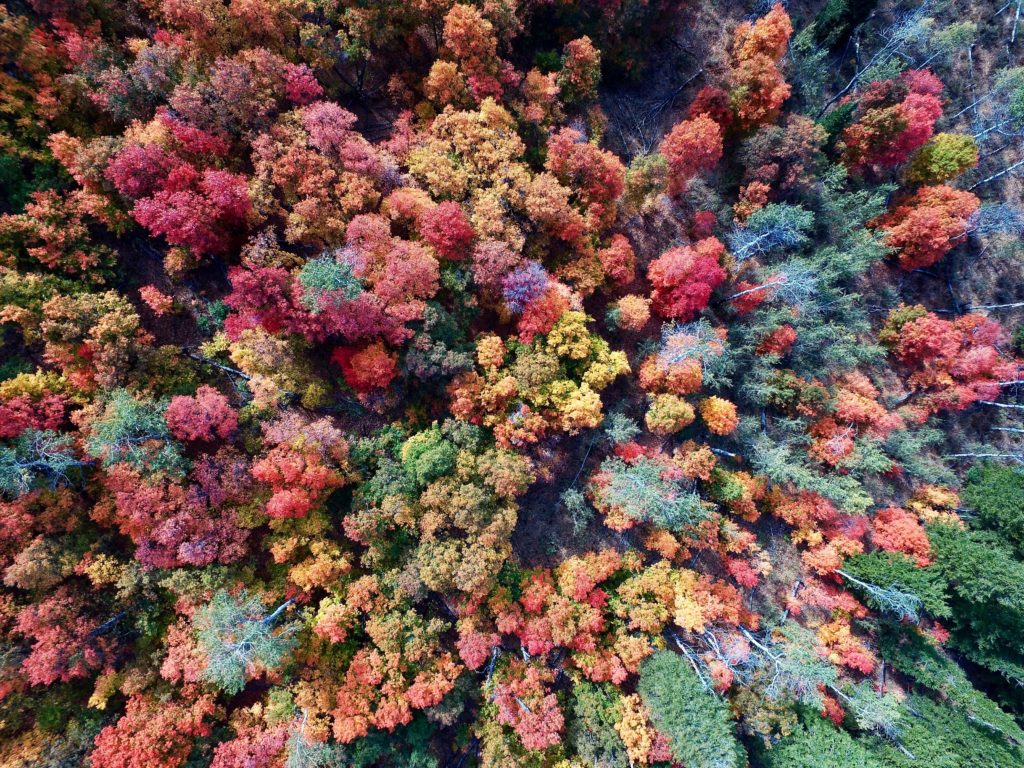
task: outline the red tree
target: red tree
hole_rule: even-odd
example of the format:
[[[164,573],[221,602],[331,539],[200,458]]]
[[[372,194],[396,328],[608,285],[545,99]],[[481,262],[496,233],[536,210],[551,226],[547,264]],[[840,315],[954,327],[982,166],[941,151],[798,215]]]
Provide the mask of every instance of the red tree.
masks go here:
[[[139,199],[133,209],[133,216],[154,235],[163,235],[171,245],[187,246],[198,255],[227,251],[237,230],[244,222],[250,206],[245,177],[227,171],[207,169],[201,173],[190,165],[184,164],[174,169],[167,177],[162,187],[151,196]]]
[[[189,705],[175,702],[163,702],[137,693],[128,700],[125,713],[114,725],[106,726],[96,738],[95,747],[89,758],[92,768],[178,768],[184,765],[193,747],[195,739],[209,735],[212,729],[206,719],[213,715],[215,709],[212,697],[204,696]]]
[[[692,119],[705,113],[720,126],[722,132],[726,132],[732,125],[734,117],[729,95],[725,90],[711,86],[706,86],[698,92],[687,111],[687,118]]]
[[[269,728],[251,726],[241,729],[235,738],[221,743],[215,748],[210,768],[279,768],[282,764],[289,736],[289,723],[279,723]]]
[[[65,682],[90,675],[108,663],[115,646],[114,635],[101,630],[102,621],[86,617],[86,604],[84,595],[76,595],[66,585],[38,603],[30,603],[17,614],[14,631],[32,640],[32,649],[22,663],[27,678],[32,685],[49,685],[57,681]]]
[[[252,465],[252,477],[271,486],[272,495],[267,503],[266,513],[272,518],[303,517],[335,488],[344,485],[348,478],[344,472],[347,468],[348,445],[340,431],[326,418],[310,422],[296,414],[288,414],[277,421],[264,425],[265,443],[272,447],[267,454]]]
[[[105,176],[113,184],[120,194],[131,200],[147,197],[157,192],[167,178],[169,173],[183,162],[177,156],[154,144],[129,144],[114,156],[106,167]]]
[[[943,185],[931,187],[923,187],[913,196],[898,206],[888,214],[877,220],[877,225],[883,230],[886,243],[899,251],[897,255],[901,267],[907,270],[929,267],[950,251],[969,229],[970,217],[979,209],[980,201],[971,193]]]
[[[548,142],[545,168],[573,192],[573,199],[583,211],[588,231],[597,231],[608,226],[614,221],[617,211],[617,202],[625,187],[625,168],[617,156],[587,141],[582,133],[570,128],[565,128],[552,135]]]
[[[247,498],[248,478],[245,461],[238,455],[227,452],[198,460],[193,470],[194,485],[188,487],[157,478],[146,481],[134,470],[123,464],[109,469],[104,484],[110,493],[111,508],[93,516],[116,527],[136,544],[136,558],[147,568],[171,568],[186,565],[203,566],[216,562],[227,563],[236,561],[245,556],[248,530],[240,527],[235,506]]]
[[[635,278],[635,253],[629,241],[624,235],[616,234],[611,237],[608,246],[600,250],[597,255],[605,274],[606,278],[616,285],[621,286],[629,285]]]
[[[886,551],[903,553],[913,558],[919,567],[925,567],[931,563],[929,541],[924,528],[915,515],[897,507],[889,507],[878,512],[873,521],[873,540],[876,546]]]
[[[932,135],[935,123],[942,113],[941,93],[944,85],[928,70],[916,70],[904,73],[899,79],[873,82],[858,102],[858,120],[844,130],[840,144],[844,162],[852,168],[862,168],[869,165],[892,166],[905,162],[913,152],[928,142]]]
[[[708,303],[713,290],[726,278],[726,272],[718,263],[725,250],[724,244],[713,237],[698,241],[695,245],[672,248],[650,264],[647,275],[653,287],[651,298],[656,312],[664,317],[687,321],[693,319]]]
[[[552,693],[547,692],[545,685],[553,681],[554,675],[552,671],[536,663],[529,665],[514,659],[509,668],[494,690],[494,700],[498,707],[497,721],[512,726],[525,748],[532,750],[544,749],[558,744],[561,739],[560,734],[564,721],[556,696]]]
[[[447,201],[422,212],[418,221],[419,234],[429,243],[442,258],[450,260],[461,260],[467,256],[475,235],[471,225],[462,208],[458,203]]]
[[[1000,381],[1016,378],[1016,364],[1002,355],[998,349],[1005,339],[999,323],[979,315],[967,315],[952,321],[944,319],[918,306],[894,309],[879,336],[880,341],[891,350],[894,357],[912,371],[906,382],[911,391],[910,416],[922,420],[932,413],[943,410],[959,411],[982,399],[995,400],[1000,394]]]
[[[57,430],[64,421],[69,405],[68,399],[65,395],[50,393],[33,394],[25,393],[14,395],[0,404],[0,439],[16,437],[27,429],[48,430]]]
[[[165,419],[172,434],[179,440],[209,442],[219,439],[228,439],[237,428],[237,415],[225,396],[212,387],[204,385],[198,388],[195,396],[176,396],[172,398],[165,413]]]
[[[387,351],[383,344],[378,342],[361,349],[345,348],[337,348],[332,355],[332,361],[340,366],[346,383],[359,393],[363,394],[378,389],[385,389],[398,374],[397,365],[397,357]]]
[[[660,149],[667,161],[670,171],[668,193],[674,195],[683,192],[689,179],[701,172],[713,168],[721,158],[723,150],[722,132],[718,123],[708,114],[701,114],[694,117],[677,123],[663,140]]]

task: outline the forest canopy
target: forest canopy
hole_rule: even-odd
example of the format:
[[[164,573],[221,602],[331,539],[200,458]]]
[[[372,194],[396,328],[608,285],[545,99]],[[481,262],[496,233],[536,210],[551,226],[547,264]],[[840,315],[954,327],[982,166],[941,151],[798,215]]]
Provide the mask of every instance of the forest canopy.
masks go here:
[[[969,1],[433,0],[13,0],[0,14],[0,768],[798,768],[1024,766],[1024,279],[1022,2]]]

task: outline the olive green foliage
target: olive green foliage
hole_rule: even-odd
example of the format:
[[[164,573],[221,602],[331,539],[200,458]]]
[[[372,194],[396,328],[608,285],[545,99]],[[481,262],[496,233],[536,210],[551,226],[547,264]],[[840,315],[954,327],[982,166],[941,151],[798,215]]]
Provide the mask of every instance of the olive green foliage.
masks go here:
[[[1019,325],[1014,331],[1012,337],[1012,347],[1014,352],[1019,355],[1024,354],[1024,325]]]
[[[438,768],[439,763],[431,753],[429,741],[433,731],[432,725],[423,717],[416,717],[409,725],[397,729],[392,733],[376,731],[358,740],[344,750],[345,762],[340,763],[347,768],[369,768],[373,766],[385,766],[389,768]]]
[[[819,122],[826,130],[829,137],[830,143],[834,143],[842,133],[845,128],[852,122],[853,113],[856,108],[856,101],[845,103],[828,112]]]
[[[828,64],[829,53],[827,48],[821,46],[816,39],[815,29],[812,25],[799,30],[792,38],[790,44],[790,56],[793,62],[794,75],[793,82],[795,95],[799,98],[802,113],[814,114],[824,100],[823,93],[831,73]]]
[[[567,742],[571,743],[586,765],[595,768],[629,768],[630,761],[614,725],[620,719],[619,704],[619,694],[611,686],[579,680],[573,685],[570,714],[567,727]]]
[[[942,430],[930,423],[923,426],[908,425],[907,429],[893,431],[884,442],[884,451],[902,467],[904,473],[927,482],[954,486],[957,482],[956,473],[945,463],[936,458],[934,448],[946,438]]]
[[[30,372],[33,370],[30,362],[25,359],[12,354],[8,356],[4,359],[0,360],[0,381],[4,381],[16,377],[18,374]]]
[[[32,193],[38,191],[55,188],[64,181],[62,170],[52,159],[47,158],[42,162],[27,162],[15,153],[0,155],[0,212],[22,212]]]
[[[454,467],[457,450],[454,444],[443,437],[440,428],[436,425],[428,430],[415,434],[404,443],[401,450],[402,467],[410,478],[419,486],[425,486],[434,480],[451,472]]]
[[[942,133],[936,136],[915,154],[907,171],[908,180],[918,183],[938,184],[954,178],[978,163],[978,148],[973,138],[967,135]]]
[[[434,301],[425,306],[422,327],[416,334],[410,345],[405,362],[410,373],[422,382],[445,384],[453,375],[473,368],[472,346],[467,340],[463,324],[465,311],[457,313],[448,311]],[[453,274],[447,271],[442,276]]]

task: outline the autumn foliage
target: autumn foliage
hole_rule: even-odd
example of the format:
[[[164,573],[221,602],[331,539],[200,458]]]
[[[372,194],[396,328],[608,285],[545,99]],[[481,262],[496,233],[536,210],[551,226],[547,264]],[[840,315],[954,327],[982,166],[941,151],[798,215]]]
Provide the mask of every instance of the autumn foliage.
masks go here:
[[[722,156],[722,143],[721,126],[705,113],[679,123],[668,133],[663,141],[660,149],[667,161],[670,172],[669,194],[685,191],[687,181],[699,173],[713,168]]]
[[[1024,90],[1011,39],[991,48],[1013,6],[980,26],[947,3],[867,10],[852,2],[756,5],[659,0],[594,2],[307,2],[303,0],[33,0],[0,8],[0,764],[105,768],[657,767],[1022,765],[1024,580],[1019,396],[1021,332],[1012,333],[1012,272],[1022,217],[1011,197]]]
[[[734,107],[737,124],[740,129],[749,129],[774,120],[792,88],[786,83],[779,69],[779,62],[785,54],[793,29],[788,15],[781,4],[776,4],[769,13],[753,22],[745,21],[736,28],[733,38],[730,100]]]
[[[647,277],[653,288],[651,297],[654,310],[663,317],[686,321],[696,316],[709,302],[712,292],[725,279],[726,274],[720,265],[720,260],[725,251],[724,245],[713,236],[699,241],[693,245],[670,249],[650,264]]]
[[[944,186],[923,187],[912,197],[896,207],[877,222],[884,233],[886,243],[897,251],[897,257],[901,267],[908,270],[930,267],[956,246],[968,232],[972,215],[978,210],[979,200],[972,193]]]

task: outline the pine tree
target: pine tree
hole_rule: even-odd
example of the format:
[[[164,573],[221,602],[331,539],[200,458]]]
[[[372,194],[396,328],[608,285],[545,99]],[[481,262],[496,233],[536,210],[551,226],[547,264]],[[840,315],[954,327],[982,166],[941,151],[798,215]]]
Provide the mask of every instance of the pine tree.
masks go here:
[[[294,644],[295,625],[275,626],[279,617],[292,601],[287,601],[268,614],[260,598],[243,591],[234,596],[223,590],[218,590],[208,604],[197,611],[193,619],[198,645],[207,658],[207,665],[203,672],[204,678],[228,694],[235,694],[243,689],[248,679],[260,671],[276,669]]]
[[[641,668],[638,690],[657,728],[668,737],[674,759],[691,768],[740,768],[748,762],[743,748],[735,736],[728,707],[703,685],[686,659],[669,651],[659,651],[646,661]]]

